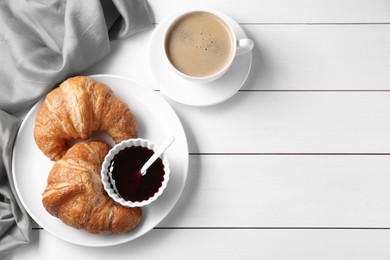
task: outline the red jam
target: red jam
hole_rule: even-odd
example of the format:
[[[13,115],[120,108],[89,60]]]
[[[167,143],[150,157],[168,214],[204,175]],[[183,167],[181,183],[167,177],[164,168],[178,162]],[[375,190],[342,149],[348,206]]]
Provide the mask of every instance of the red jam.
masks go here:
[[[116,188],[120,196],[126,201],[139,202],[146,200],[154,196],[161,186],[164,179],[164,167],[161,158],[158,158],[149,168],[144,176],[142,176],[140,170],[149,158],[154,154],[153,150],[139,146],[134,146],[132,147],[127,147],[116,154],[110,164],[109,170],[110,169],[112,177],[115,181]]]

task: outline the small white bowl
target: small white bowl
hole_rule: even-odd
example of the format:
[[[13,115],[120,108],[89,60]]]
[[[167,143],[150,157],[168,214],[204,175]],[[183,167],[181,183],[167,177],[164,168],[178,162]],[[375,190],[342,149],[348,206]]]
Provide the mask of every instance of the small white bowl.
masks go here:
[[[110,163],[116,154],[122,150],[128,147],[138,146],[145,147],[154,151],[156,151],[157,147],[155,144],[148,140],[140,138],[136,139],[129,139],[115,145],[109,152],[106,156],[103,162],[101,172],[101,178],[103,186],[106,191],[111,198],[118,203],[124,206],[129,207],[140,207],[145,206],[151,203],[157,199],[163,192],[166,187],[169,180],[170,170],[169,163],[167,157],[164,152],[160,157],[164,167],[164,178],[161,186],[158,190],[153,196],[146,200],[140,201],[131,202],[133,201],[127,201],[120,196],[114,189],[114,184],[111,183],[108,173],[110,165]]]

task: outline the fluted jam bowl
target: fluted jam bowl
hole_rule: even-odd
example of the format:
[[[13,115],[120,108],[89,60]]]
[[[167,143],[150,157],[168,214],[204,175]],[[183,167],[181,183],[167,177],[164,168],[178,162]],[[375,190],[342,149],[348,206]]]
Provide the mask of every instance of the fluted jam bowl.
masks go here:
[[[159,198],[167,186],[169,180],[170,170],[169,163],[166,155],[163,152],[156,161],[147,169],[146,174],[142,175],[140,170],[147,160],[154,154],[158,147],[154,143],[146,139],[139,138],[135,139],[129,139],[116,144],[109,152],[106,156],[103,162],[101,172],[101,178],[103,186],[107,193],[113,200],[122,205],[128,207],[140,207],[148,205]]]

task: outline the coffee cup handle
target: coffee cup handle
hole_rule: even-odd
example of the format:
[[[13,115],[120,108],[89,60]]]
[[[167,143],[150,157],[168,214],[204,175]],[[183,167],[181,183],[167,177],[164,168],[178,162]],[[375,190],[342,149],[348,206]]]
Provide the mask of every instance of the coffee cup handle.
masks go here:
[[[236,56],[238,56],[242,54],[244,54],[252,50],[254,46],[254,44],[252,40],[250,39],[240,39],[238,40],[237,41]]]

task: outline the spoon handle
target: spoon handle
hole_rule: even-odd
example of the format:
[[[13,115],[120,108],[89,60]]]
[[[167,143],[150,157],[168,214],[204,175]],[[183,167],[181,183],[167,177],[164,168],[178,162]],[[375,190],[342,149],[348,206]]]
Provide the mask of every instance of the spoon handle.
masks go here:
[[[164,142],[154,153],[149,159],[143,166],[141,169],[141,175],[145,175],[147,170],[154,162],[157,158],[159,158],[162,153],[172,144],[175,139],[174,136],[172,136]]]

